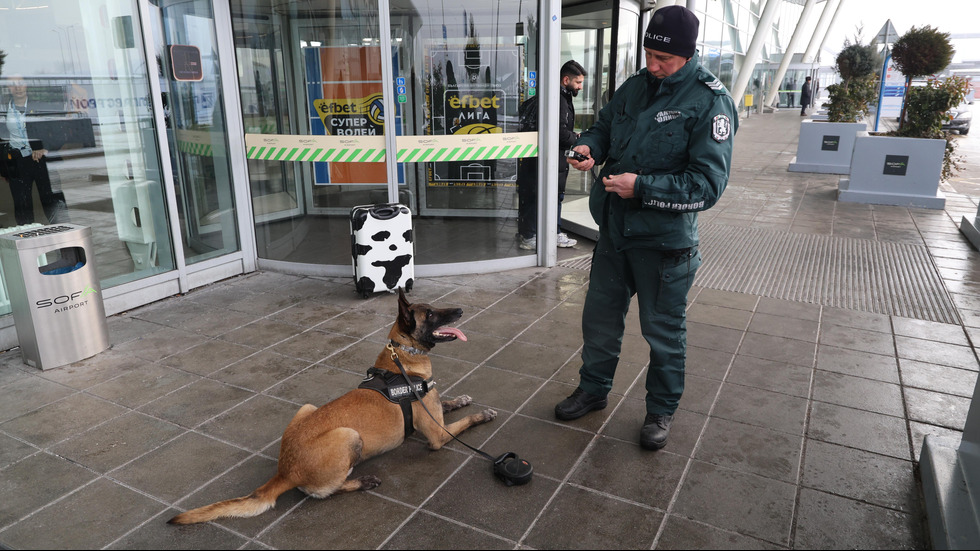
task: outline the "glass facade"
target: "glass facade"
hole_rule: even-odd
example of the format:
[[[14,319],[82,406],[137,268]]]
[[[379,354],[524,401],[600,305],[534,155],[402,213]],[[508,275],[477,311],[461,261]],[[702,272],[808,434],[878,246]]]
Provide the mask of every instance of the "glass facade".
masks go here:
[[[289,2],[281,0],[0,0],[0,233],[23,227],[68,222],[93,228],[96,264],[105,295],[120,301],[112,313],[262,266],[337,276],[351,274],[350,213],[353,206],[394,201],[410,206],[414,216],[415,262],[435,274],[535,265],[543,251],[522,249],[517,238],[517,170],[519,159],[537,156],[538,133],[519,131],[519,106],[530,97],[557,93],[557,83],[539,78],[545,54],[557,48],[559,64],[573,58],[587,68],[584,88],[574,100],[577,132],[587,129],[616,86],[640,67],[640,36],[649,16],[636,0],[600,1],[563,5],[560,34],[542,36],[539,24],[540,3],[521,0],[370,0]],[[698,0],[686,3],[702,19],[699,47],[703,63],[731,87],[764,7],[764,0]],[[766,89],[800,15],[800,2],[782,0],[756,71],[755,87]],[[0,344],[14,342],[8,296],[0,285]],[[587,175],[571,171],[565,202],[588,192]],[[556,197],[550,168],[538,171],[538,197]],[[796,73],[790,72],[783,85],[791,91]]]

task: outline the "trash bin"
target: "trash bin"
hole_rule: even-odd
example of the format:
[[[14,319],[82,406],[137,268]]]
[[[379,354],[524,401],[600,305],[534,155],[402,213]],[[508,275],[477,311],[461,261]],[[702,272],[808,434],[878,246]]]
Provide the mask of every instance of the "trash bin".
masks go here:
[[[0,235],[0,255],[19,343],[25,363],[43,370],[55,368],[93,356],[109,347],[106,317],[99,279],[95,269],[91,235],[91,228],[69,224],[57,224]]]

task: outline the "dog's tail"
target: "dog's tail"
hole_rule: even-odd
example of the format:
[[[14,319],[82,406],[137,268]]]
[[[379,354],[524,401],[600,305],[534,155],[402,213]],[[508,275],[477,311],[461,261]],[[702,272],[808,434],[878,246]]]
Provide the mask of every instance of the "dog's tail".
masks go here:
[[[277,473],[273,478],[249,495],[220,502],[187,511],[176,516],[169,520],[168,524],[184,525],[205,522],[226,517],[253,517],[273,508],[279,495],[297,486],[281,476]]]

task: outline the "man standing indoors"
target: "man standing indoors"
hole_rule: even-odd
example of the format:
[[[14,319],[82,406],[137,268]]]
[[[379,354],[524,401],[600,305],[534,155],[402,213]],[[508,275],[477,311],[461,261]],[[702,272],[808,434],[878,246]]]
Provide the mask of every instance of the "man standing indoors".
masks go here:
[[[577,170],[589,170],[597,163],[605,163],[590,193],[590,210],[599,227],[582,324],[584,342],[578,389],[555,407],[556,418],[568,421],[605,407],[619,359],[627,312],[633,295],[637,296],[642,334],[651,349],[645,383],[647,414],[639,437],[644,449],[660,449],[666,444],[673,416],[683,392],[686,351],[686,298],[702,259],[698,250],[697,212],[715,205],[728,183],[734,135],[738,124],[736,106],[722,83],[700,64],[696,50],[699,21],[689,9],[674,4],[655,11],[644,36],[646,67],[628,79],[600,112],[596,123],[580,137],[573,149],[589,158],[583,161],[568,160]]]
[[[569,168],[568,163],[564,159],[564,152],[570,148],[580,136],[574,132],[575,113],[572,101],[583,87],[585,70],[578,62],[571,60],[563,65],[560,71],[559,138],[560,157],[558,167],[558,225],[557,246],[567,248],[576,245],[577,241],[568,237],[561,227],[561,208],[564,197]],[[538,184],[537,177],[538,159],[534,157],[520,160],[517,179],[519,208],[518,217],[520,249],[533,250],[537,248],[536,236],[537,218],[537,194]],[[534,96],[522,106],[522,121],[526,121],[522,126],[521,131],[537,131],[537,96]]]

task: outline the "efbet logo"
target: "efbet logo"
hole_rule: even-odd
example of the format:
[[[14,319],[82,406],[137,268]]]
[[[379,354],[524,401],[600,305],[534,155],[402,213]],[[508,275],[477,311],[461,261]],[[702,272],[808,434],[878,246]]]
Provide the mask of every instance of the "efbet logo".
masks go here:
[[[330,99],[314,99],[314,106],[328,134],[337,136],[376,135],[383,133],[384,121],[382,97],[381,92],[360,98]]]
[[[46,298],[38,300],[35,303],[37,309],[56,307],[54,312],[57,313],[84,306],[87,302],[87,296],[98,293],[90,286],[87,286],[85,289],[71,293],[70,295],[62,295],[52,298]]]

